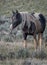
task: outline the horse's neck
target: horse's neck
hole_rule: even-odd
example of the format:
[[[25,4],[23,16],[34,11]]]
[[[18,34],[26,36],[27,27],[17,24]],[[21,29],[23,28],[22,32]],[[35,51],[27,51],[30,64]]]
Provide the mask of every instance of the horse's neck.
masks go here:
[[[27,22],[27,24],[31,24],[29,23],[35,19],[33,19],[34,17],[30,14],[32,13],[24,12],[20,12],[22,19],[22,24],[26,24],[24,23]]]
[[[27,20],[27,18],[28,12],[20,12],[20,13],[22,17],[22,22]]]

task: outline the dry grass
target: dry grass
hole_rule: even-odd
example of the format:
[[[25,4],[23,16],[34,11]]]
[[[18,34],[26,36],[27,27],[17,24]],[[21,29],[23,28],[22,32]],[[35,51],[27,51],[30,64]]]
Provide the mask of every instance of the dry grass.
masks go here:
[[[28,64],[33,65],[47,65],[47,59],[46,58],[40,59],[41,58],[34,56],[36,57],[32,57],[32,52],[34,51],[34,44],[31,44],[31,42],[29,43],[28,41],[27,45],[28,43],[28,47],[26,51],[27,53],[28,51],[30,55],[31,54],[29,57],[25,57],[27,54],[24,55],[23,53],[23,57],[21,59],[21,56],[18,60],[16,57],[16,52],[18,55],[17,51],[19,51],[21,53],[20,51],[23,49],[22,53],[23,52],[24,53],[25,51],[23,48],[23,42],[19,43],[21,42],[6,42],[0,41],[0,65],[30,65]],[[47,55],[47,47],[45,48],[44,49],[44,50]],[[33,43],[33,42],[32,41],[32,43]]]

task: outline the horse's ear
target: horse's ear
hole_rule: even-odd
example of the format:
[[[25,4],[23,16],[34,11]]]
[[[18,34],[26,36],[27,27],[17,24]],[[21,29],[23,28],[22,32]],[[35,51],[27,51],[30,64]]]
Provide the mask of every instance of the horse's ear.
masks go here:
[[[18,10],[16,10],[16,13],[18,13]]]
[[[16,14],[14,13],[16,12],[12,11],[13,14]]]

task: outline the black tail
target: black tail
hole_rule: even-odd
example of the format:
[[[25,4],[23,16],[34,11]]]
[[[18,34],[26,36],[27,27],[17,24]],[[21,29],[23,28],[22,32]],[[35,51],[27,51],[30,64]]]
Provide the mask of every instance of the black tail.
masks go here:
[[[41,23],[42,29],[42,33],[45,29],[46,25],[46,21],[45,17],[41,14],[39,14],[40,19],[39,19]]]

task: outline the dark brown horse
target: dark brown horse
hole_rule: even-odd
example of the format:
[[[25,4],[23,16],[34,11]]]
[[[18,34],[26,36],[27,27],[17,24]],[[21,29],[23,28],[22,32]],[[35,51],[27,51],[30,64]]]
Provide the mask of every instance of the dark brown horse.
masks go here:
[[[43,14],[39,13],[34,13],[22,12],[18,12],[18,11],[17,9],[15,13],[13,10],[12,21],[12,25],[11,23],[10,28],[12,33],[12,30],[18,26],[19,24],[23,24],[22,27],[23,34],[24,40],[24,47],[27,47],[27,43],[26,40],[28,35],[32,35],[34,38],[34,46],[36,51],[37,48],[39,43],[39,46],[41,51],[42,38],[43,33],[45,29],[46,23],[45,16],[44,18]],[[38,35],[38,39],[37,40],[36,35]]]

